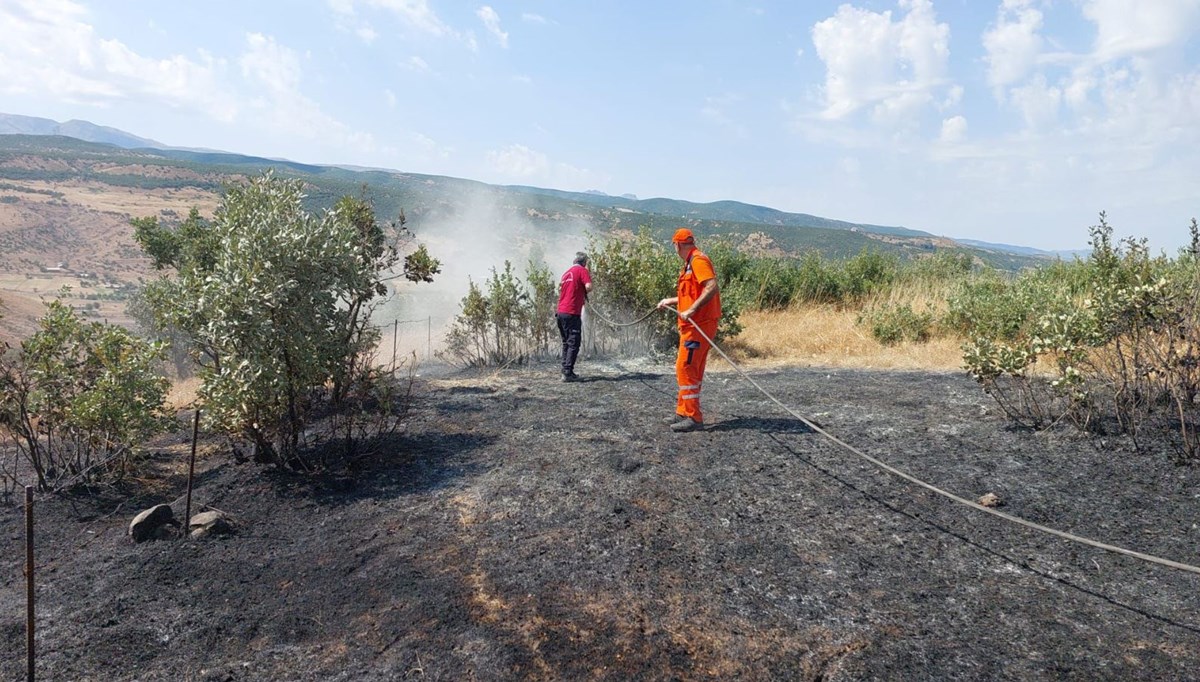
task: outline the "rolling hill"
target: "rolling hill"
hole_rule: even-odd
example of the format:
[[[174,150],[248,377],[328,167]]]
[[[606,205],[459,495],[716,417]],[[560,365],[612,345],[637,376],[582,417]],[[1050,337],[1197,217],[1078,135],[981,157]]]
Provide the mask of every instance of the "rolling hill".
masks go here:
[[[966,244],[909,228],[859,224],[731,201],[700,203],[664,198],[645,199],[521,186],[492,185],[467,179],[386,170],[314,165],[222,152],[161,147],[144,138],[82,122],[60,124],[44,119],[0,115],[0,158],[0,295],[14,311],[0,325],[10,329],[26,316],[15,312],[67,285],[89,302],[96,317],[123,320],[125,297],[153,272],[133,240],[129,218],[155,215],[168,222],[180,220],[193,206],[210,215],[225,184],[268,171],[303,181],[310,210],[328,208],[340,196],[361,194],[373,202],[380,220],[394,220],[403,212],[410,227],[464,286],[468,276],[478,280],[507,259],[520,266],[534,253],[549,257],[553,262],[587,244],[592,237],[646,230],[665,241],[673,230],[685,224],[704,239],[720,238],[753,254],[796,257],[815,252],[831,258],[849,257],[868,249],[914,259],[945,249],[965,252],[991,266],[1013,270],[1045,261],[1045,257],[987,245]],[[96,139],[91,141],[64,134],[39,134],[68,131]],[[450,292],[445,300],[454,301],[462,294]]]

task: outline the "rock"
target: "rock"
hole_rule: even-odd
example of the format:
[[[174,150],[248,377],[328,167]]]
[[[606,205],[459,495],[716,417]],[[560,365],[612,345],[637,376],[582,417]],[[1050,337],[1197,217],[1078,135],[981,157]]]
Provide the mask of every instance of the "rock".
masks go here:
[[[207,511],[193,515],[189,522],[189,530],[192,537],[199,538],[220,535],[228,535],[235,532],[235,525],[226,513],[218,511]]]
[[[993,493],[989,492],[978,499],[978,504],[986,507],[993,508],[1001,506],[1003,503],[999,497]]]
[[[129,534],[135,542],[141,542],[152,539],[161,539],[170,535],[166,530],[166,526],[179,526],[178,521],[174,517],[172,508],[166,504],[159,504],[138,514],[130,523]]]

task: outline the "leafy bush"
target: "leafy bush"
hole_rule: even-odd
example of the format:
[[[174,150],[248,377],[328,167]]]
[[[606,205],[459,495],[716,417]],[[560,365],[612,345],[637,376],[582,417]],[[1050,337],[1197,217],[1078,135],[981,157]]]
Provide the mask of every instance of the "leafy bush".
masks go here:
[[[596,286],[590,298],[596,312],[617,322],[640,318],[653,310],[661,299],[674,296],[683,264],[670,246],[654,239],[648,229],[644,228],[630,240],[612,236],[598,242],[594,237],[588,246],[591,257],[590,267]],[[716,271],[722,306],[722,314],[717,335],[728,339],[740,333],[739,313],[744,304],[753,298],[751,282],[759,261],[741,253],[721,239],[714,239],[700,247],[710,258]],[[597,345],[610,352],[637,353],[649,350],[665,351],[675,347],[678,337],[677,317],[668,311],[648,317],[643,325],[619,328],[603,327],[606,333],[597,340]]]
[[[1126,239],[1116,242],[1102,212],[1099,224],[1091,229],[1093,251],[1086,262],[1062,264],[1006,282],[990,281],[968,288],[951,304],[953,320],[970,334],[963,356],[966,367],[1014,420],[1039,429],[1067,417],[1082,428],[1128,434],[1140,448],[1162,443],[1173,449],[1179,462],[1200,459],[1200,415],[1195,402],[1200,389],[1200,268],[1194,247],[1174,259],[1150,256],[1144,240]],[[1193,246],[1200,242],[1200,230],[1192,220]]]
[[[399,262],[398,249],[375,219],[373,207],[361,198],[345,197],[319,216],[305,211],[301,181],[278,179],[270,173],[228,188],[211,222],[202,220],[195,211],[175,230],[158,224],[157,217],[135,220],[135,237],[159,268],[172,268],[176,273],[146,285],[144,296],[159,329],[179,330],[199,363],[205,419],[210,427],[251,439],[260,460],[305,467],[301,438],[319,406],[326,405],[333,413],[358,410],[348,397],[373,395],[375,387],[359,385],[380,378],[370,367],[380,333],[370,322],[371,312],[388,290],[384,276]],[[418,262],[406,262],[405,278],[425,282],[437,272],[438,262],[422,252]]]
[[[521,364],[538,355],[547,355],[550,351],[552,338],[557,339],[557,328],[554,322],[555,294],[553,277],[544,265],[529,263],[525,282],[514,274],[511,262],[505,261],[503,271],[494,270],[482,288],[470,280],[468,292],[461,302],[460,310],[446,335],[446,349],[440,354],[450,362],[464,366]]]
[[[673,295],[679,272],[677,256],[660,242],[655,240],[648,229],[643,228],[631,239],[609,237],[599,241],[595,236],[589,241],[590,269],[595,287],[589,298],[589,308],[614,322],[633,321],[654,309],[660,300]],[[595,334],[592,341],[604,352],[635,353],[672,348],[677,342],[677,325],[674,316],[666,313],[653,314],[640,325],[616,328],[601,326],[602,333]]]
[[[916,313],[909,304],[894,305],[885,303],[866,310],[859,316],[858,323],[867,325],[870,329],[872,337],[884,345],[893,345],[904,341],[922,343],[930,339],[937,317],[933,311],[927,310]]]
[[[23,342],[17,354],[0,359],[0,418],[14,446],[32,468],[43,491],[76,480],[89,480],[126,473],[132,463],[137,443],[170,427],[173,421],[163,408],[169,382],[154,371],[162,356],[160,345],[143,341],[118,326],[84,322],[76,312],[60,301],[53,301],[39,323],[39,330]],[[15,465],[3,474],[16,482],[17,470]]]

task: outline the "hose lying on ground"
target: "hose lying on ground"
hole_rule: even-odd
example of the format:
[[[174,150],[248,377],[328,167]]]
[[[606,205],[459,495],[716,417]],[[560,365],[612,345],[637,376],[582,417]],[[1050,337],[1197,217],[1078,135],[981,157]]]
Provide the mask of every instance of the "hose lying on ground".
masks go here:
[[[894,475],[965,506],[1032,529],[1074,542],[1200,575],[1200,567],[1171,560],[1096,541],[1029,521],[982,505],[941,489],[870,456],[839,439],[783,403],[763,388],[747,374],[697,325],[692,325],[699,333],[737,372],[760,392],[789,414],[834,443],[880,468]],[[669,306],[663,307],[679,316],[679,311]],[[649,313],[638,321],[648,318]]]

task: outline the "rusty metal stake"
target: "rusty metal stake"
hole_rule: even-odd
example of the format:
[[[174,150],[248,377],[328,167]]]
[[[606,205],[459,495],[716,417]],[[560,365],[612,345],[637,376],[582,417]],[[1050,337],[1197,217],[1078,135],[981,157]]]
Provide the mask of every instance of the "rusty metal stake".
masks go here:
[[[195,461],[197,448],[198,434],[201,412],[199,408],[195,410],[189,468],[187,484],[187,489],[184,520],[183,525],[183,536],[186,537],[189,527],[191,516],[190,511],[193,486]]]
[[[26,533],[26,566],[27,600],[27,681],[34,682],[35,678],[35,590],[34,567],[34,545],[33,486],[25,486]]]

